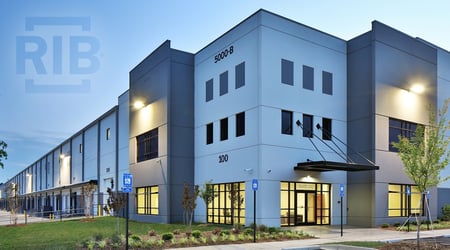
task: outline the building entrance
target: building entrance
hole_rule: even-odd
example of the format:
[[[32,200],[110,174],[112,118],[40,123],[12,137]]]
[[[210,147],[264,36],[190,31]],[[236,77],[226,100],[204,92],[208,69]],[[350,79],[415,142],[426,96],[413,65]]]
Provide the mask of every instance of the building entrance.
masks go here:
[[[296,192],[296,202],[295,200],[296,206],[296,225],[316,224],[316,219],[315,212],[316,208],[315,199],[315,192],[310,192],[298,191],[300,192]]]

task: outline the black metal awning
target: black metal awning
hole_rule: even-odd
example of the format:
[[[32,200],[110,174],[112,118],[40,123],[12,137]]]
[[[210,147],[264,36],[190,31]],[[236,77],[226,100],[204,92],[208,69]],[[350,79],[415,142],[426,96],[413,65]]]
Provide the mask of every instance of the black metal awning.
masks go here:
[[[349,171],[353,172],[358,171],[364,171],[379,170],[379,166],[370,165],[354,163],[337,162],[327,161],[306,161],[308,162],[297,163],[297,166],[294,167],[294,170],[313,171],[319,172],[330,171]]]

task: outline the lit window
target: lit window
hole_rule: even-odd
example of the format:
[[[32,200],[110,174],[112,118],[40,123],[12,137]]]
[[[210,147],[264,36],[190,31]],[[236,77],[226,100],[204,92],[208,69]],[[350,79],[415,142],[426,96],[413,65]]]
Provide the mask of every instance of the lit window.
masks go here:
[[[423,215],[423,211],[421,211],[420,207],[420,200],[422,195],[421,194],[416,186],[407,185],[403,184],[389,184],[388,189],[388,216],[393,217],[405,217],[415,213],[418,214]]]
[[[231,225],[238,224],[245,225],[245,182],[236,182],[234,183],[212,184],[213,194],[214,200],[208,204],[207,209],[207,223],[223,224],[227,224]]]
[[[158,129],[156,128],[144,134],[137,136],[137,161],[139,162],[151,159],[158,157]]]
[[[136,204],[137,214],[146,215],[157,215],[159,214],[158,209],[159,211],[159,190],[158,186],[152,186],[148,187],[142,187],[136,188]]]

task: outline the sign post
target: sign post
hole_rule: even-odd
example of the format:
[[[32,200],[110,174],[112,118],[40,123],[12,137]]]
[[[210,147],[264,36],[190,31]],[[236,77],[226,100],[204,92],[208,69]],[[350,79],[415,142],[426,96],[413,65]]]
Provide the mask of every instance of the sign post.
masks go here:
[[[253,242],[256,242],[256,192],[258,189],[258,181],[257,179],[253,179],[252,182],[252,187],[254,195],[254,206],[253,213],[254,217],[253,226]]]
[[[126,250],[128,250],[128,233],[129,211],[129,193],[133,192],[132,191],[132,179],[133,181],[132,175],[128,173],[124,173],[123,176],[123,192],[127,193],[126,194],[126,209],[125,213],[126,217],[126,233],[125,231],[126,239]]]
[[[341,234],[341,238],[343,235],[343,205],[344,189],[344,184],[340,184],[340,204],[341,210],[340,214],[341,220],[340,218]]]

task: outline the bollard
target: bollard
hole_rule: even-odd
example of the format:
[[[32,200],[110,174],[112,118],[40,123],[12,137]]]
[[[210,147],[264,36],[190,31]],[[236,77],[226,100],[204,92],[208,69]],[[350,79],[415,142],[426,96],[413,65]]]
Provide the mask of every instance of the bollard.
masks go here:
[[[27,224],[27,213],[28,212],[24,211],[24,216],[25,224]]]

